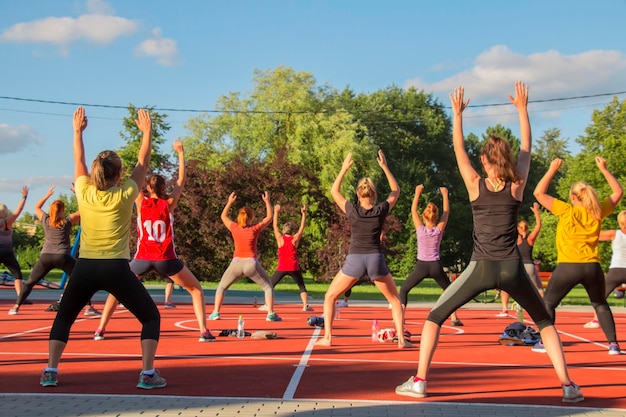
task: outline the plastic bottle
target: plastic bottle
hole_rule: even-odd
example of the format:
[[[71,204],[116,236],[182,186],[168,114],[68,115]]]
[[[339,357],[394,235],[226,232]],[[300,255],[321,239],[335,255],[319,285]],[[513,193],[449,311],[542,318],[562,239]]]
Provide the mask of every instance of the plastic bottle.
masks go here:
[[[242,316],[243,315],[240,315],[238,320],[237,337],[238,338],[243,338],[245,337],[244,320]]]
[[[338,301],[336,301],[335,306],[335,319],[340,319],[340,305]]]
[[[516,302],[514,305],[515,309],[517,313],[519,322],[523,323],[524,321],[524,312],[520,305]]]
[[[372,342],[377,342],[378,340],[378,335],[379,327],[378,322],[375,318],[372,323],[372,331],[371,338]]]
[[[254,296],[253,305],[254,308],[257,308],[258,307],[257,298],[258,297]]]

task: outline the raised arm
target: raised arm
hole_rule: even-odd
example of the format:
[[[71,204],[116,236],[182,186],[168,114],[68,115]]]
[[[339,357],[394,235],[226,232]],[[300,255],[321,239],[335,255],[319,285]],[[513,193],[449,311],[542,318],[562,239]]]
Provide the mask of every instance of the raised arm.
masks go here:
[[[562,159],[557,158],[552,161],[548,170],[541,179],[538,183],[533,193],[538,202],[549,211],[552,211],[554,201],[553,197],[547,194],[548,189],[551,182],[554,176],[561,166],[562,164]]]
[[[135,122],[142,133],[142,140],[138,154],[138,161],[132,172],[131,177],[137,184],[140,189],[143,187],[148,170],[152,147],[152,123],[149,112],[144,109],[138,109],[138,117]]]
[[[89,174],[85,160],[85,156],[83,140],[83,131],[87,128],[88,121],[83,107],[79,107],[74,111],[73,122],[73,143],[74,165],[74,179],[75,179],[81,176],[88,176]]]
[[[35,214],[37,218],[41,221],[44,214],[45,214],[42,208],[48,199],[53,195],[55,188],[55,186],[51,186],[48,191],[35,205]]]
[[[22,193],[22,197],[17,207],[13,213],[9,216],[8,216],[6,220],[7,226],[9,229],[12,225],[17,219],[21,213],[24,207],[28,194],[29,190],[27,186],[23,186],[21,193]]]
[[[540,232],[542,225],[541,221],[539,204],[536,201],[531,208],[534,214],[535,218],[535,226],[531,233],[528,235],[527,240],[529,245],[533,246]]]
[[[416,185],[414,197],[412,202],[411,209],[412,218],[414,225],[415,229],[418,229],[423,224],[420,218],[419,213],[419,199],[424,188],[424,184],[421,184],[417,186]]]
[[[341,194],[340,190],[343,179],[345,175],[352,165],[353,164],[352,155],[353,154],[349,153],[344,160],[340,171],[333,184],[331,188],[331,195],[336,204],[338,205],[341,211],[345,213],[346,198]]]
[[[472,201],[478,198],[479,189],[478,184],[480,177],[472,165],[464,145],[463,124],[462,114],[469,103],[471,99],[464,100],[464,88],[459,85],[453,92],[449,94],[453,116],[453,143],[454,151],[458,167],[469,195],[469,200]]]
[[[300,225],[298,231],[294,234],[293,243],[296,248],[299,242],[302,237],[305,226],[306,218],[306,205],[301,206],[301,220]]]
[[[440,191],[442,195],[443,203],[443,212],[440,218],[438,225],[439,229],[443,232],[446,228],[449,217],[450,210],[448,189],[445,187],[440,187]]]
[[[270,192],[266,191],[262,194],[262,200],[264,201],[266,209],[266,215],[262,220],[261,222],[262,228],[266,228],[268,226],[272,223],[273,215],[273,210],[270,199],[269,193]]]
[[[279,229],[278,222],[278,217],[281,207],[278,203],[274,207],[273,226],[273,230],[276,241],[279,248],[283,246],[284,242],[283,237]]]
[[[614,209],[618,203],[621,199],[623,195],[623,190],[620,184],[614,176],[606,167],[606,162],[604,158],[600,157],[595,157],[596,164],[601,172],[605,178],[613,193],[608,197],[612,204]]]
[[[601,241],[605,241],[614,240],[616,235],[616,230],[602,230],[599,235],[599,240]]]
[[[231,193],[228,198],[227,202],[221,214],[221,219],[224,224],[226,228],[230,230],[230,226],[233,222],[229,217],[229,212],[231,207],[235,201],[237,197],[235,192],[231,192]]]
[[[515,89],[516,93],[514,97],[510,95],[508,97],[518,110],[520,126],[520,139],[521,139],[519,156],[518,157],[517,168],[522,178],[520,181],[512,185],[512,193],[518,200],[522,200],[523,196],[523,192],[526,185],[526,181],[528,177],[530,166],[532,143],[532,138],[528,112],[527,108],[528,100],[528,88],[523,82],[519,81],[515,83]]]
[[[378,155],[376,159],[379,165],[382,169],[386,177],[391,190],[386,200],[389,204],[391,210],[394,206],[399,198],[400,192],[399,184],[394,176],[391,172],[389,168],[384,154],[382,150],[378,150]]]
[[[176,140],[173,145],[174,150],[177,152],[178,158],[179,167],[178,178],[175,184],[172,192],[168,200],[170,211],[173,211],[177,206],[185,184],[186,180],[186,171],[184,154],[184,150],[182,141]]]

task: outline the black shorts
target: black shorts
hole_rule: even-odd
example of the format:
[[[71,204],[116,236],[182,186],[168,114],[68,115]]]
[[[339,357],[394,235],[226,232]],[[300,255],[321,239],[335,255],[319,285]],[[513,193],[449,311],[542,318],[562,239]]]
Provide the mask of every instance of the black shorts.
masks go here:
[[[130,263],[130,268],[135,275],[140,276],[144,275],[150,271],[154,271],[162,275],[169,277],[178,273],[185,267],[182,261],[178,259],[159,261],[153,261],[133,259]]]

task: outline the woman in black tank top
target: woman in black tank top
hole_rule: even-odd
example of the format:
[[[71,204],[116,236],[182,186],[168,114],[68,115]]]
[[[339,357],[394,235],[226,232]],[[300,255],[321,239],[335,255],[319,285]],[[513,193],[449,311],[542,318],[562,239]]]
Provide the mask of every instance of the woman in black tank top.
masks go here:
[[[454,150],[458,166],[468,192],[473,215],[474,230],[473,234],[474,248],[470,263],[463,273],[447,288],[431,311],[421,333],[420,349],[417,375],[396,388],[396,394],[421,398],[426,397],[426,379],[440,335],[441,325],[451,313],[485,290],[495,288],[506,289],[530,315],[540,330],[547,352],[562,385],[564,402],[577,402],[583,400],[582,392],[569,378],[560,338],[541,298],[525,272],[517,248],[517,217],[530,167],[531,149],[531,134],[527,108],[528,89],[521,81],[515,84],[516,95],[508,97],[518,110],[521,134],[521,144],[517,165],[513,158],[510,145],[503,139],[492,135],[482,147],[480,158],[486,178],[482,178],[472,166],[464,145],[462,125],[462,113],[469,103],[469,99],[464,101],[464,89],[460,87],[450,94],[453,114],[453,138]]]

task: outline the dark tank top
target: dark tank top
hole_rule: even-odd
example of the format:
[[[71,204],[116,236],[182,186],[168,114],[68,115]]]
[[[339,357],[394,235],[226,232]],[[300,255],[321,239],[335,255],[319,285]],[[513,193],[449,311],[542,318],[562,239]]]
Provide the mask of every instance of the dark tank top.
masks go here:
[[[533,263],[532,255],[533,247],[533,246],[528,243],[527,237],[522,237],[522,242],[518,245],[518,249],[523,263]]]
[[[484,178],[479,180],[479,195],[477,199],[471,202],[474,228],[473,233],[474,247],[471,260],[496,260],[517,259],[521,258],[517,249],[517,238],[518,234],[516,226],[518,213],[521,202],[515,199],[511,194],[511,183],[507,182],[501,191],[495,192],[488,191]]]

